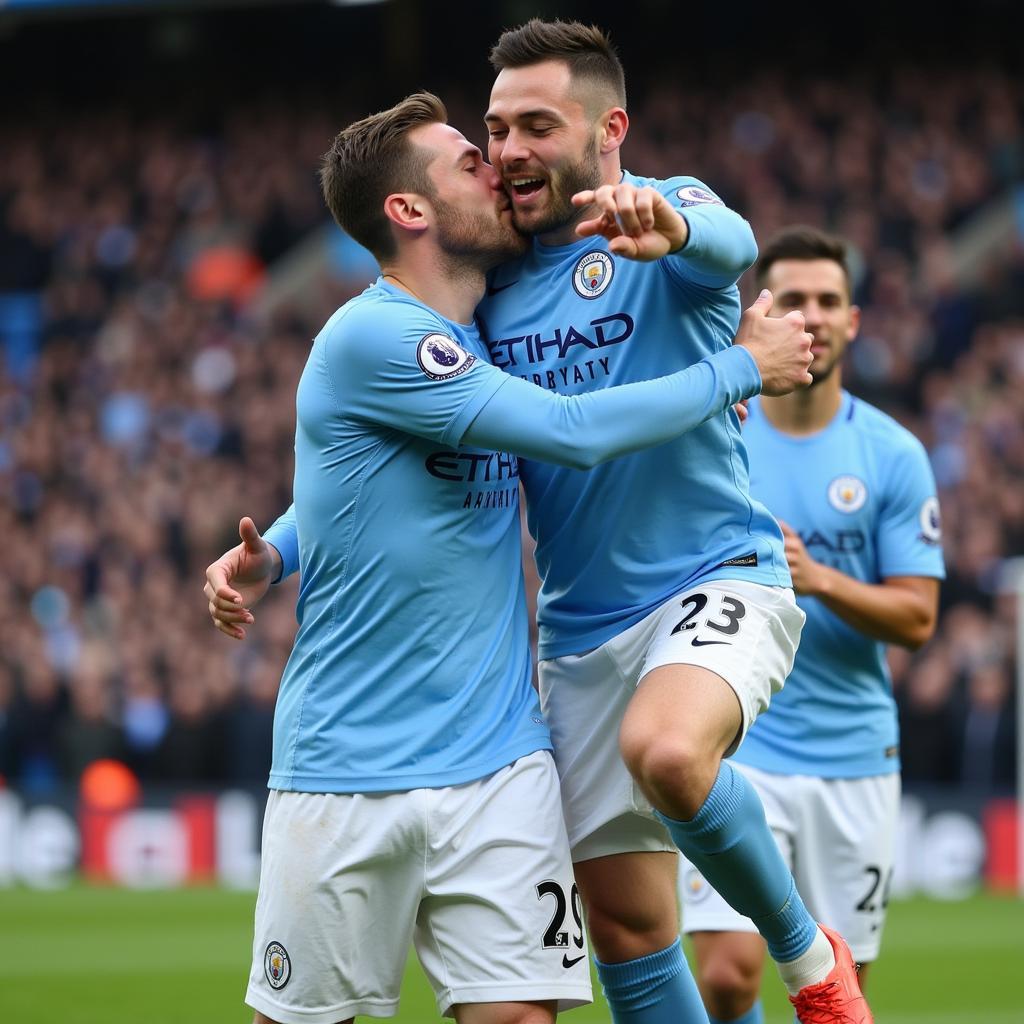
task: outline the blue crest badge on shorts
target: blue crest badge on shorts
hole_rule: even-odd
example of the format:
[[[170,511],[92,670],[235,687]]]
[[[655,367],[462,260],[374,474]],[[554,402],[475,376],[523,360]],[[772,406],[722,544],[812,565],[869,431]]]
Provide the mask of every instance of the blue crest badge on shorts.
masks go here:
[[[265,954],[264,963],[265,974],[268,982],[273,989],[278,990],[284,987],[288,981],[291,973],[290,958],[283,945],[275,941],[268,944]]]
[[[835,478],[828,487],[828,499],[831,505],[840,512],[851,514],[862,508],[867,498],[867,487],[858,477],[851,475],[845,475]]]
[[[686,872],[684,879],[684,883],[688,900],[692,903],[700,902],[710,894],[711,890],[703,875],[696,868],[692,868]]]
[[[582,298],[593,299],[602,294],[610,284],[614,273],[614,262],[609,254],[601,250],[592,250],[581,257],[574,268],[572,279],[574,289]]]
[[[444,380],[456,377],[466,372],[475,363],[475,357],[466,351],[451,337],[437,332],[424,336],[418,344],[416,356],[419,366],[428,377],[434,380]]]
[[[694,185],[690,185],[681,188],[675,193],[681,207],[687,207],[701,204],[724,205],[721,199],[707,189]]]

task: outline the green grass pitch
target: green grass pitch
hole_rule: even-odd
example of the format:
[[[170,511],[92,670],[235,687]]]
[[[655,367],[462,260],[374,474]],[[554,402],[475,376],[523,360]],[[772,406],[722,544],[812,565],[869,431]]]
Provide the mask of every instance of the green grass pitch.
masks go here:
[[[0,1021],[21,1024],[245,1024],[252,1019],[242,1002],[247,969],[254,894],[205,889],[145,893],[78,887],[62,891],[0,890]],[[871,993],[877,1024],[1024,1024],[1024,902],[979,895],[965,902],[941,903],[917,900],[892,904],[882,958],[874,969]],[[427,983],[415,963],[409,965],[397,1020],[401,1024],[435,1024],[439,1021]],[[780,986],[771,975],[766,996],[769,1024],[790,1024]],[[567,1024],[606,1024],[610,1017],[600,1001],[563,1015]]]

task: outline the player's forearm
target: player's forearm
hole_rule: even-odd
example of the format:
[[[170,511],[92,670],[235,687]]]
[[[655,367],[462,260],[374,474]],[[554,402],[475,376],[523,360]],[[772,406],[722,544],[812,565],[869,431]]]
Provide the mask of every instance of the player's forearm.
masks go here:
[[[819,599],[836,615],[859,632],[878,640],[915,649],[927,642],[933,634],[936,620],[936,602],[930,600],[916,590],[893,583],[870,584],[853,578],[831,567],[819,565],[815,574],[815,590],[807,592]]]
[[[681,260],[687,275],[711,286],[723,287],[736,281],[757,257],[757,245],[750,225],[738,214],[724,207],[711,204],[689,208],[683,215],[688,225],[687,241],[674,256]]]
[[[514,453],[524,457],[584,470],[604,461],[674,439],[760,390],[760,377],[751,355],[737,346],[718,353],[678,373],[663,378],[620,386],[567,399],[513,377],[489,401],[467,430],[462,443]]]
[[[299,566],[297,531],[294,503],[274,523],[264,534],[264,540],[270,545],[272,556],[275,560],[272,582],[277,583],[298,570]]]

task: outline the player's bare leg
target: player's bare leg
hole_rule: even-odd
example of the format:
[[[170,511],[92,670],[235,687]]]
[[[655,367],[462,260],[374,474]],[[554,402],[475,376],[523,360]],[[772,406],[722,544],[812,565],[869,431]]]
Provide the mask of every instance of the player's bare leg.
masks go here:
[[[574,864],[574,872],[583,902],[590,940],[597,959],[609,963],[619,963],[649,955],[672,944],[678,931],[678,920],[676,894],[677,854],[665,852],[636,852],[596,858]]]
[[[600,857],[574,863],[574,872],[581,895],[599,975],[615,1022],[628,1021],[632,1024],[675,1024],[679,1021],[695,1022],[707,1019],[697,987],[683,955],[678,935],[678,910],[676,884],[678,857],[670,852],[636,852]]]
[[[694,932],[691,936],[697,967],[697,981],[705,1005],[711,1017],[723,1021],[735,1021],[751,1011],[759,996],[766,950],[764,940],[757,934],[741,932]]]
[[[508,1002],[460,1004],[453,1007],[456,1024],[554,1024],[557,1012],[557,1002],[553,1000],[537,1002]]]
[[[623,758],[644,793],[658,812],[677,845],[717,891],[739,912],[752,919],[766,940],[790,994],[822,984],[837,965],[832,944],[808,914],[767,825],[759,798],[744,778],[722,759],[742,728],[742,713],[737,695],[721,676],[705,668],[680,663],[659,666],[642,679],[623,719],[619,740]]]

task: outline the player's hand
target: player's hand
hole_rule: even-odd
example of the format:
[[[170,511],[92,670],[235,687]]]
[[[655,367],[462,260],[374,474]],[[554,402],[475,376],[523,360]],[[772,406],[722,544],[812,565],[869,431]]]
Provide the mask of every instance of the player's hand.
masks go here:
[[[654,261],[681,248],[688,239],[689,229],[685,218],[655,189],[649,186],[638,188],[628,182],[580,192],[571,197],[573,205],[579,208],[594,206],[593,215],[577,224],[576,233],[581,237],[600,235],[608,240],[610,251],[626,258],[641,261]]]
[[[784,395],[811,384],[813,378],[808,370],[813,357],[811,352],[812,336],[804,330],[805,321],[802,312],[792,311],[780,318],[768,316],[773,303],[772,293],[765,289],[744,313],[734,343],[745,347],[755,360],[762,380],[761,394],[774,397]]]
[[[239,524],[240,544],[226,552],[207,568],[204,591],[214,626],[226,635],[236,639],[244,639],[246,635],[244,624],[253,624],[254,618],[250,609],[265,595],[280,567],[280,557],[275,550],[263,540],[251,518],[243,517]]]
[[[820,590],[817,580],[821,569],[821,564],[811,557],[798,533],[780,519],[779,524],[783,532],[785,553],[792,578],[795,592],[800,595],[815,596]]]
[[[748,400],[741,400],[732,407],[737,416],[741,425],[746,422],[749,416]]]

